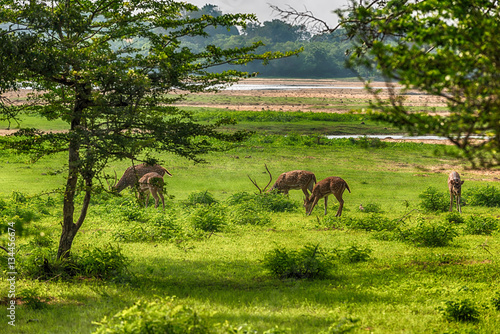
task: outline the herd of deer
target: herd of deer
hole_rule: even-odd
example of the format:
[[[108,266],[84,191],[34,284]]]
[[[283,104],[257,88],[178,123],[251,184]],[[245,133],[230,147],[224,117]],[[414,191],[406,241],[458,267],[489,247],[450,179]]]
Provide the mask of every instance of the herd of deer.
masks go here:
[[[305,196],[304,205],[307,215],[310,215],[313,209],[321,198],[324,198],[325,206],[324,213],[327,214],[327,200],[329,195],[333,194],[340,204],[336,214],[337,218],[341,216],[344,202],[342,196],[345,190],[351,191],[345,180],[339,177],[329,177],[317,182],[314,173],[302,170],[294,170],[281,174],[273,185],[267,192],[277,191],[286,195],[288,194],[289,190],[302,190]],[[163,190],[164,182],[163,178],[165,174],[173,176],[168,170],[159,165],[154,165],[140,164],[128,168],[120,179],[113,188],[118,194],[127,187],[133,187],[138,186],[140,201],[145,196],[145,206],[147,207],[149,199],[150,193],[155,200],[155,208],[158,208],[160,198],[165,209]],[[454,200],[456,201],[456,206],[459,213],[461,213],[461,187],[464,182],[456,171],[449,173],[448,182],[448,186],[450,194],[450,207],[449,211],[452,211]],[[263,189],[258,186],[257,183],[248,176],[250,180],[258,189],[260,193],[264,193],[272,181],[272,176],[266,165],[266,170],[270,177],[270,181]]]

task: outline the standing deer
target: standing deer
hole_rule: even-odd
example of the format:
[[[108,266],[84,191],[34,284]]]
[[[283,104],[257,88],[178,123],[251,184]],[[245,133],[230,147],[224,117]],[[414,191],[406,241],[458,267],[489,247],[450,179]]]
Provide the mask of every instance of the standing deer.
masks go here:
[[[450,194],[450,206],[449,211],[451,212],[453,209],[453,197],[455,197],[457,209],[460,214],[461,212],[461,187],[464,182],[465,181],[461,181],[459,174],[455,171],[454,171],[449,174],[448,181],[448,186]]]
[[[123,190],[128,187],[132,188],[138,184],[140,179],[147,173],[154,172],[158,174],[162,177],[166,174],[169,176],[173,176],[170,172],[163,167],[159,165],[149,165],[144,163],[127,168],[120,180],[113,186],[111,186],[112,190],[113,190],[119,193]]]
[[[150,172],[141,177],[139,181],[139,200],[141,200],[142,196],[146,195],[145,203],[145,207],[149,206],[148,205],[150,192],[155,200],[155,208],[157,208],[159,204],[159,199],[160,197],[163,205],[163,209],[165,209],[165,205],[164,201],[163,190],[164,183],[163,176],[155,172]]]
[[[294,170],[287,172],[281,174],[271,188],[267,192],[268,193],[275,190],[286,195],[288,195],[289,190],[296,190],[301,189],[308,200],[309,194],[308,190],[311,192],[316,182],[316,178],[314,173],[308,171],[300,170]],[[265,164],[266,170],[270,177],[269,183],[262,189],[257,185],[257,183],[248,176],[252,183],[256,186],[260,193],[264,193],[272,181],[272,176],[269,170]]]
[[[310,215],[313,209],[316,205],[320,199],[324,197],[325,201],[325,216],[327,213],[327,200],[329,195],[332,194],[335,196],[339,203],[339,207],[335,217],[341,217],[344,202],[342,198],[342,195],[346,188],[349,192],[351,192],[346,182],[342,178],[338,177],[329,177],[322,180],[315,185],[312,191],[310,198],[304,200],[304,206],[306,209],[306,215]]]

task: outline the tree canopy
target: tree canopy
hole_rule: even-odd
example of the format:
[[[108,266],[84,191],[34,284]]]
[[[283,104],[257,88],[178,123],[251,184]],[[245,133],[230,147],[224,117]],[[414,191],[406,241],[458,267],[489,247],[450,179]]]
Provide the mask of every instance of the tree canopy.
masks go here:
[[[340,18],[338,27],[330,27],[324,22],[315,18],[311,12],[300,12],[292,8],[279,10],[284,18],[300,24],[306,24],[323,33],[335,33],[341,28],[353,43],[348,51],[350,55],[349,66],[353,69],[367,68],[370,75],[375,70],[385,78],[391,95],[390,102],[376,97],[371,107],[373,115],[380,120],[391,123],[413,134],[433,134],[448,137],[475,167],[500,166],[500,41],[500,3],[494,0],[381,0],[363,1],[351,0],[348,8],[336,11]],[[414,112],[404,105],[404,92],[408,89],[417,89],[426,93],[443,97],[447,101],[448,115]],[[360,74],[361,79],[369,81],[369,77]],[[396,85],[402,85],[403,90],[396,89]],[[372,90],[373,94],[378,97],[378,91]]]
[[[200,162],[200,154],[218,149],[217,141],[231,142],[241,140],[247,136],[245,132],[227,133],[218,132],[217,127],[231,120],[222,120],[211,125],[200,125],[188,114],[170,105],[176,100],[167,94],[175,88],[189,93],[210,89],[214,90],[253,74],[230,69],[220,72],[209,71],[212,67],[224,64],[242,64],[255,60],[267,61],[289,55],[295,52],[258,54],[254,50],[263,43],[257,42],[245,47],[223,48],[210,45],[197,52],[183,46],[180,39],[186,36],[207,36],[206,28],[244,26],[257,19],[252,15],[243,14],[191,17],[184,14],[198,9],[194,5],[166,0],[101,0],[70,0],[38,1],[0,0],[0,93],[28,86],[32,89],[30,104],[21,108],[6,104],[0,110],[3,115],[13,115],[15,110],[37,114],[48,119],[62,119],[68,123],[68,131],[59,133],[44,133],[36,129],[22,129],[2,142],[8,147],[32,154],[37,157],[63,152],[68,153],[68,171],[64,191],[63,228],[57,257],[68,256],[74,237],[85,220],[96,178],[108,162],[116,159],[153,160],[153,152],[169,152]],[[84,194],[80,213],[75,220],[75,199],[79,188]]]

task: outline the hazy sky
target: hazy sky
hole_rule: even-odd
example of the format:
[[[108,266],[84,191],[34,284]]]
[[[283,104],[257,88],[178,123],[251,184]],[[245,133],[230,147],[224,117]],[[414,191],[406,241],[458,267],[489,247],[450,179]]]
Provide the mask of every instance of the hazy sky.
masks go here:
[[[271,10],[269,4],[285,9],[289,6],[301,11],[307,10],[311,12],[317,17],[332,25],[336,24],[337,20],[337,16],[332,11],[339,8],[344,7],[348,4],[348,0],[183,0],[185,1],[201,7],[207,4],[217,5],[223,13],[253,13],[257,15],[260,22],[273,20],[279,18],[276,13]]]

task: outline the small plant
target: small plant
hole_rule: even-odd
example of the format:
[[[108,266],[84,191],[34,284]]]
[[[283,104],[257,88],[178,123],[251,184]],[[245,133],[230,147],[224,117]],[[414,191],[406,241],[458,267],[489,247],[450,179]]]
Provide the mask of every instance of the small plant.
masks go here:
[[[369,231],[391,231],[395,229],[400,225],[399,221],[394,219],[390,219],[378,214],[371,214],[370,216],[361,218],[348,218],[344,221],[346,226],[352,229],[359,229]]]
[[[485,187],[476,187],[467,189],[464,195],[467,199],[468,203],[475,206],[496,207],[500,207],[500,189],[493,186],[488,185]]]
[[[353,331],[358,327],[357,323],[359,322],[359,319],[354,318],[350,317],[343,317],[337,322],[336,322],[330,326],[326,332],[324,331],[320,332],[320,334],[344,334],[349,333]]]
[[[491,235],[494,231],[498,230],[498,220],[488,217],[470,216],[470,218],[466,221],[466,225],[464,229],[464,233],[475,235]]]
[[[192,193],[190,194],[185,202],[186,206],[208,205],[212,205],[218,203],[217,201],[210,192],[206,191],[201,191],[203,192],[198,192]]]
[[[208,206],[198,205],[191,214],[189,218],[194,228],[206,232],[217,232],[221,231],[224,225],[226,225],[225,212],[222,206],[214,205]]]
[[[319,249],[319,245],[307,245],[297,251],[280,248],[276,248],[265,255],[263,262],[265,268],[275,277],[281,279],[287,279],[291,278],[298,279],[320,279],[326,277],[332,265],[330,260],[326,254],[321,250]]]
[[[34,309],[41,309],[47,306],[48,299],[39,296],[39,292],[36,288],[32,287],[33,288],[25,288],[21,290],[19,294],[21,299],[23,303],[27,308]]]
[[[78,274],[88,277],[92,277],[106,279],[115,279],[121,277],[126,272],[129,261],[121,252],[120,248],[116,248],[111,245],[109,245],[103,249],[97,248],[84,250],[82,255],[75,258],[76,262],[74,268],[77,269]]]
[[[247,225],[262,226],[267,225],[272,221],[267,212],[263,212],[254,201],[250,201],[235,206],[231,208],[231,222],[238,225]]]
[[[99,326],[94,332],[95,334],[132,333],[157,333],[188,334],[204,334],[217,333],[209,325],[206,319],[200,316],[192,309],[176,301],[175,298],[171,297],[148,302],[140,301],[109,318],[105,317],[99,322],[93,323]]]
[[[479,312],[475,304],[469,300],[465,299],[460,301],[447,301],[444,307],[440,308],[441,311],[446,319],[450,321],[471,322],[477,322],[479,319]]]
[[[455,211],[454,211],[446,214],[445,218],[445,222],[453,224],[461,224],[465,223],[465,218],[459,213]]]
[[[420,219],[419,223],[414,227],[404,230],[400,230],[399,234],[401,240],[411,242],[418,246],[437,247],[441,247],[449,245],[458,234],[453,227],[446,224],[432,223],[434,222],[428,223]]]
[[[439,192],[436,188],[432,187],[428,187],[423,193],[418,196],[421,198],[420,206],[421,206],[423,210],[430,212],[446,212],[449,208],[449,200],[447,195],[443,192]]]
[[[381,208],[380,204],[374,203],[369,203],[359,208],[359,212],[360,211],[364,213],[383,213],[383,211]]]
[[[372,253],[372,249],[371,249],[367,247],[361,247],[356,245],[352,245],[352,246],[342,251],[340,251],[340,256],[342,260],[349,263],[353,263],[364,262],[369,260],[371,256],[369,255]]]

